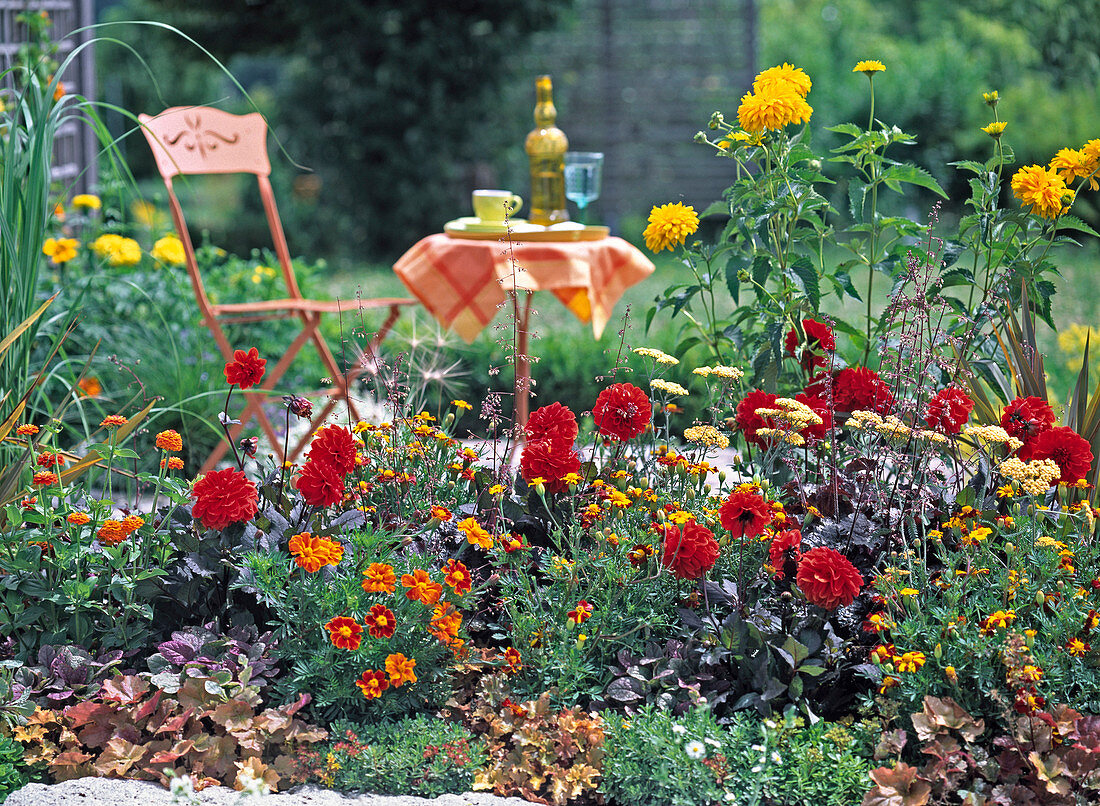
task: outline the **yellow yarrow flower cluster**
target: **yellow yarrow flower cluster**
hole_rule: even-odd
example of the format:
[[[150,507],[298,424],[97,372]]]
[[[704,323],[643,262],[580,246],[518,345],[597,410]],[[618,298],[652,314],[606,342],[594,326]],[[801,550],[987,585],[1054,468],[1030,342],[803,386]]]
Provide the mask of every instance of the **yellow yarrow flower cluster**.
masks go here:
[[[683,244],[687,237],[695,233],[699,227],[699,219],[693,207],[678,203],[652,207],[648,221],[648,225],[643,233],[647,248],[654,252],[659,252],[665,249],[672,250],[674,246]]]
[[[965,425],[962,430],[962,435],[971,438],[978,438],[986,442],[1006,445],[1009,451],[1016,451],[1023,445],[1022,441],[1015,437],[1010,436],[1002,427],[990,425],[983,426]]]
[[[186,260],[184,246],[178,237],[174,235],[168,235],[157,240],[151,252],[152,257],[160,262],[172,265],[183,265]]]
[[[788,431],[772,428],[757,428],[757,435],[766,438],[775,438],[788,444],[800,447],[805,445],[805,440],[802,435],[794,431]]]
[[[684,437],[687,441],[703,445],[707,447],[717,447],[720,449],[728,448],[730,443],[728,437],[717,430],[714,426],[706,425],[688,427],[684,432]]]
[[[642,347],[633,348],[633,353],[654,359],[657,363],[670,366],[676,365],[680,363],[678,359],[656,348]]]
[[[771,418],[798,430],[811,426],[822,425],[823,419],[805,404],[790,398],[777,398],[770,407],[763,407],[755,410],[755,414],[761,417]]]
[[[706,366],[695,368],[692,373],[704,377],[715,376],[725,380],[735,381],[739,380],[744,376],[744,372],[740,368],[722,365],[717,365],[713,367]]]
[[[110,266],[118,267],[135,265],[140,262],[142,254],[140,246],[135,240],[115,234],[105,234],[96,239],[92,244],[93,251],[101,257],[105,258]]]
[[[655,379],[650,382],[651,388],[665,393],[685,396],[689,394],[688,390],[680,384],[660,379]]]
[[[997,469],[1002,476],[1019,484],[1025,493],[1029,495],[1042,495],[1048,490],[1050,486],[1060,478],[1061,470],[1056,462],[1050,459],[1034,460],[1025,462],[1016,457],[1010,457],[1000,464]]]

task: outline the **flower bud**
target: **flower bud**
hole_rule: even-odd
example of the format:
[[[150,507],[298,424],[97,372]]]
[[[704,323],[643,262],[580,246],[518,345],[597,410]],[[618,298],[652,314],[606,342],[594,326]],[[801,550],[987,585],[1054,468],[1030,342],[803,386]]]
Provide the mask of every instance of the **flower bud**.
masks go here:
[[[934,656],[937,660],[942,658],[942,647],[940,643],[937,643],[933,651]]]
[[[1044,592],[1040,590],[1036,593],[1035,597],[1035,601],[1036,605],[1041,607],[1045,604],[1046,598]]]
[[[947,678],[950,683],[954,685],[958,684],[958,678],[956,670],[954,667],[949,665],[945,667],[944,671]]]

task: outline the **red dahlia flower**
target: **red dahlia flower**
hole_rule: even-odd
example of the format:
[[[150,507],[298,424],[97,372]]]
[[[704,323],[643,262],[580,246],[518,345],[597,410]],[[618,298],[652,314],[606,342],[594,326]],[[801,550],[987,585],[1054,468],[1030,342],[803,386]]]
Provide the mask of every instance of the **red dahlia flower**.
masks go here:
[[[807,394],[803,392],[796,395],[793,400],[803,403],[822,419],[822,423],[818,425],[809,425],[802,429],[799,433],[809,440],[814,441],[821,441],[832,431],[834,423],[832,411],[825,399]]]
[[[336,505],[342,501],[344,493],[344,476],[335,468],[327,464],[308,460],[304,465],[299,475],[294,482],[295,487],[299,490],[307,504],[318,507],[324,507]]]
[[[828,358],[823,354],[835,350],[835,339],[832,330],[826,325],[811,319],[802,319],[802,329],[806,339],[802,344],[800,363],[804,370],[809,373],[816,367],[825,367],[828,363]],[[796,348],[799,344],[799,338],[796,329],[792,327],[786,335],[785,342],[785,347],[787,354],[796,357]]]
[[[528,441],[552,440],[565,442],[572,445],[578,434],[578,425],[574,413],[567,407],[557,402],[541,407],[530,414],[524,430]]]
[[[666,567],[670,568],[676,577],[682,579],[698,579],[714,565],[719,555],[719,547],[714,535],[710,530],[697,524],[694,520],[690,520],[681,527],[667,525],[663,527],[664,539],[664,549],[661,560]]]
[[[859,410],[868,410],[883,414],[891,413],[895,405],[895,399],[887,384],[879,377],[878,373],[865,367],[844,368],[832,376],[831,385],[831,397],[835,411],[848,412]],[[830,373],[819,373],[805,388],[805,393],[826,400],[830,400]]]
[[[799,562],[801,558],[801,546],[802,536],[800,530],[794,529],[780,532],[773,538],[769,547],[769,558],[770,564],[775,570],[775,578],[782,580],[785,575],[785,567],[788,561]]]
[[[1061,426],[1046,430],[1033,437],[1020,448],[1017,454],[1022,461],[1053,459],[1062,471],[1058,482],[1072,484],[1087,477],[1094,458],[1089,442],[1069,427]]]
[[[959,434],[974,407],[974,402],[958,387],[950,386],[941,390],[929,400],[926,408],[925,421],[929,428],[939,431],[945,434]]]
[[[756,436],[759,428],[771,427],[771,422],[756,414],[756,409],[772,407],[778,396],[759,390],[752,390],[737,405],[734,419],[737,428],[744,434],[746,441],[764,448],[764,440]]]
[[[225,364],[224,372],[227,383],[238,386],[243,390],[247,389],[256,384],[261,380],[265,370],[266,360],[259,357],[257,348],[253,347],[247,353],[243,350],[236,350],[234,354],[234,360]]]
[[[851,603],[857,596],[864,582],[858,571],[844,555],[833,549],[825,547],[816,547],[805,553],[800,561],[796,577],[797,585],[810,603],[820,606],[827,610],[833,610]]]
[[[568,488],[562,478],[570,473],[579,473],[581,466],[578,452],[574,449],[572,441],[544,439],[525,444],[520,456],[520,466],[522,477],[529,482],[537,478],[545,479],[545,489],[551,493],[562,493]]]
[[[773,519],[773,510],[767,501],[756,489],[748,485],[733,490],[723,503],[719,509],[720,524],[736,538],[754,538],[760,535]]]
[[[652,404],[645,392],[632,384],[623,383],[613,385],[601,391],[592,412],[599,433],[624,441],[635,437],[642,433],[650,423],[652,414]]]
[[[1025,398],[1015,398],[1005,406],[1000,422],[1002,428],[1010,435],[1026,443],[1033,437],[1052,428],[1056,418],[1053,410],[1047,402],[1040,397],[1030,396]]]
[[[321,429],[313,440],[308,455],[309,461],[329,465],[341,475],[346,475],[352,472],[356,465],[357,446],[351,432],[342,426],[331,425]]]
[[[221,530],[235,522],[249,521],[258,513],[258,492],[255,484],[246,477],[244,473],[234,468],[228,468],[220,471],[211,471],[197,481],[192,490],[191,495],[195,500],[192,510],[193,517],[199,519],[207,529]]]

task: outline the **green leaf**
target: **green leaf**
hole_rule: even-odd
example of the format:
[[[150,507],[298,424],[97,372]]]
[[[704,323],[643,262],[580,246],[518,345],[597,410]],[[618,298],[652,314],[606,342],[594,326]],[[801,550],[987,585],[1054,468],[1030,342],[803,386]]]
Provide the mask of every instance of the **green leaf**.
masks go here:
[[[789,272],[795,276],[793,278],[810,303],[814,312],[818,311],[820,303],[820,287],[816,268],[806,256],[798,256],[789,267]]]
[[[848,189],[849,211],[854,221],[862,223],[864,220],[863,209],[868,188],[863,182],[854,179],[849,182]]]
[[[955,167],[960,170],[968,170],[977,174],[983,174],[986,170],[985,166],[973,160],[963,160],[959,161],[947,163],[950,167]]]
[[[719,215],[730,216],[730,205],[728,201],[724,200],[720,200],[712,203],[698,216],[702,218],[713,215]]]
[[[830,127],[826,127],[827,131],[843,134],[847,134],[852,137],[857,137],[864,133],[862,129],[850,122],[846,122]]]
[[[923,187],[934,192],[943,198],[948,198],[946,193],[932,175],[924,169],[912,164],[899,164],[891,166],[882,174],[882,178],[891,189],[900,190],[896,183],[902,182]]]
[[[1096,237],[1100,237],[1099,233],[1082,220],[1072,215],[1064,215],[1059,217],[1057,222],[1059,230],[1064,229],[1074,230],[1086,233]]]
[[[752,268],[752,274],[755,286],[755,290],[758,296],[762,297],[764,293],[764,287],[772,268],[770,256],[766,254],[758,254],[755,259]]]

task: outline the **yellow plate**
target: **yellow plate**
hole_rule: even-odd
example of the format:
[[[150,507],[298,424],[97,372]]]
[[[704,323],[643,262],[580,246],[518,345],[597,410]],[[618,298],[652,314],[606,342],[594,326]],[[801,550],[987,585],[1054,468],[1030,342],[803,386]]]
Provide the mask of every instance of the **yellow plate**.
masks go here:
[[[542,227],[535,229],[536,225],[514,226],[509,236],[504,227],[496,231],[487,231],[481,228],[468,229],[459,222],[449,222],[443,227],[446,234],[452,238],[472,240],[503,240],[509,237],[512,241],[537,242],[566,242],[598,240],[609,237],[610,229],[606,226],[589,226],[565,229],[553,229]]]

